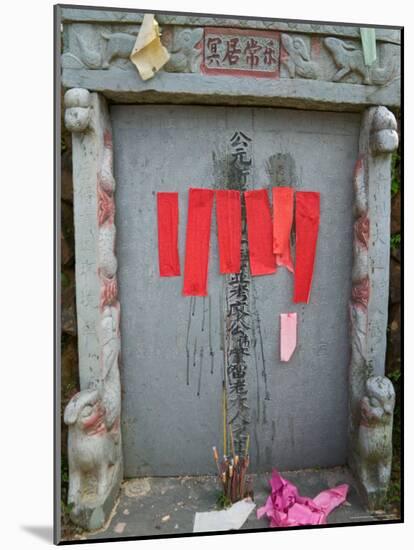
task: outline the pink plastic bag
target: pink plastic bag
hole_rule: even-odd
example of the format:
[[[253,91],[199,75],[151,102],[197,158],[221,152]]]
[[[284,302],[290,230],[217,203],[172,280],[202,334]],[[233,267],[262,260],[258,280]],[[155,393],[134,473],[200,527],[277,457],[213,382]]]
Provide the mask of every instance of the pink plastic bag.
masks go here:
[[[344,502],[346,499],[348,488],[347,484],[340,485],[332,489],[325,490],[317,495],[314,499],[300,496],[295,485],[285,479],[279,474],[277,470],[273,470],[270,482],[271,490],[271,494],[268,498],[265,505],[257,510],[257,517],[260,518],[265,515],[270,519],[270,527],[283,527],[303,525],[310,525],[325,524],[327,521],[327,517],[332,510]]]

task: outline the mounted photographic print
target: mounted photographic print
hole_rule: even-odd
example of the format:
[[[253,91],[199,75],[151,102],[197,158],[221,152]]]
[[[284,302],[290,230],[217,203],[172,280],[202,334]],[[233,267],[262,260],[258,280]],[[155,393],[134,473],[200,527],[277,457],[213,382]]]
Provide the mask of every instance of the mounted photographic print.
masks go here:
[[[289,20],[58,5],[55,9],[58,136],[57,159],[62,172],[56,182],[61,221],[59,262],[61,302],[56,365],[56,543],[69,543],[288,529],[402,521],[400,414],[401,377],[399,280],[400,254],[401,28]]]

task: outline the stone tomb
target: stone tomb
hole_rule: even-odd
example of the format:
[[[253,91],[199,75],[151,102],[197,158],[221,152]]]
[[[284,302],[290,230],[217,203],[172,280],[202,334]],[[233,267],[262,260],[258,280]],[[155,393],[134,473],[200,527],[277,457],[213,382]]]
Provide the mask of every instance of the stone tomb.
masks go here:
[[[110,512],[123,477],[215,474],[211,446],[222,446],[222,384],[224,372],[227,378],[229,416],[233,421],[236,448],[242,449],[249,433],[252,472],[350,465],[370,508],[381,505],[389,479],[394,391],[384,374],[388,292],[390,200],[390,158],[398,143],[394,113],[400,102],[400,30],[377,28],[377,61],[370,67],[365,66],[358,27],[276,21],[156,14],[170,60],[151,80],[143,81],[129,58],[144,14],[130,11],[57,8],[57,24],[63,23],[62,84],[65,89],[65,124],[73,133],[73,158],[80,391],[69,404],[64,415],[69,428],[70,496],[73,520],[89,529],[101,526]],[[292,275],[281,267],[275,276],[251,277],[246,266],[246,309],[250,317],[245,328],[249,351],[242,379],[233,385],[226,361],[225,343],[232,336],[226,328],[232,320],[228,302],[235,277],[219,275],[215,218],[213,214],[207,298],[182,297],[182,278],[158,277],[156,191],[179,191],[180,211],[179,246],[183,272],[188,187],[256,189],[282,185],[321,192],[321,219],[311,299],[308,305],[292,303]],[[290,311],[298,313],[298,346],[289,364],[279,361],[279,313]],[[243,165],[233,162],[239,145],[243,144]]]

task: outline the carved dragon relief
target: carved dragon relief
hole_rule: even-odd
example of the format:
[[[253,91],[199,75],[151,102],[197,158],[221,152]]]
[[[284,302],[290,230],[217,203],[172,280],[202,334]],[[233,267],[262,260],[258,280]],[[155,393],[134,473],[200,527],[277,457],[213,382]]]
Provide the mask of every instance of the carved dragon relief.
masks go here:
[[[281,33],[280,63],[287,78],[300,78],[336,82],[382,86],[399,77],[399,63],[400,45],[377,41],[378,60],[374,66],[368,68],[364,62],[361,42],[353,38],[345,39],[329,36],[324,38],[319,35],[309,35],[293,33]],[[62,68],[75,69],[107,70],[113,67],[128,69],[133,68],[129,58],[140,26],[134,25],[103,25],[85,28],[74,25],[70,30],[69,47],[62,56]],[[202,41],[204,29],[200,27],[167,26],[162,29],[162,41],[172,56],[162,70],[175,73],[199,73],[202,54]],[[320,30],[314,29],[316,33]]]

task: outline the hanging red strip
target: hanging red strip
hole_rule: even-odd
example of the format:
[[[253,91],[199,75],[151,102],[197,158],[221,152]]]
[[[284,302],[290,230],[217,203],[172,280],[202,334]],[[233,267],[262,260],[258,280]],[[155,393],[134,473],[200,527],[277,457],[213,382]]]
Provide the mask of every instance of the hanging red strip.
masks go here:
[[[271,209],[266,189],[258,190],[247,191],[244,193],[246,208],[248,240],[249,248],[250,270],[252,276],[271,274],[276,272],[276,266],[275,257],[273,253],[273,235]]]
[[[207,281],[210,238],[211,217],[214,195],[214,191],[207,189],[198,189],[190,188],[189,193],[188,212],[186,242],[186,250],[184,276],[183,296],[207,296]]]
[[[220,265],[220,273],[224,274],[239,273],[240,269],[241,243],[241,201],[240,192],[236,190],[216,190],[216,210]]]
[[[294,271],[291,257],[290,244],[290,236],[293,217],[293,208],[294,192],[292,188],[286,187],[276,187],[272,189],[273,203],[273,252],[276,256],[276,265],[285,267],[292,272]]]
[[[296,192],[296,213],[295,217],[296,231],[296,253],[295,270],[294,293],[294,303],[308,303],[309,301],[313,275],[314,263],[318,234],[320,215],[320,194],[316,192]]]
[[[158,231],[159,272],[161,277],[180,276],[180,267],[178,249],[178,223],[179,219],[178,204],[178,193],[174,192],[157,192]]]

